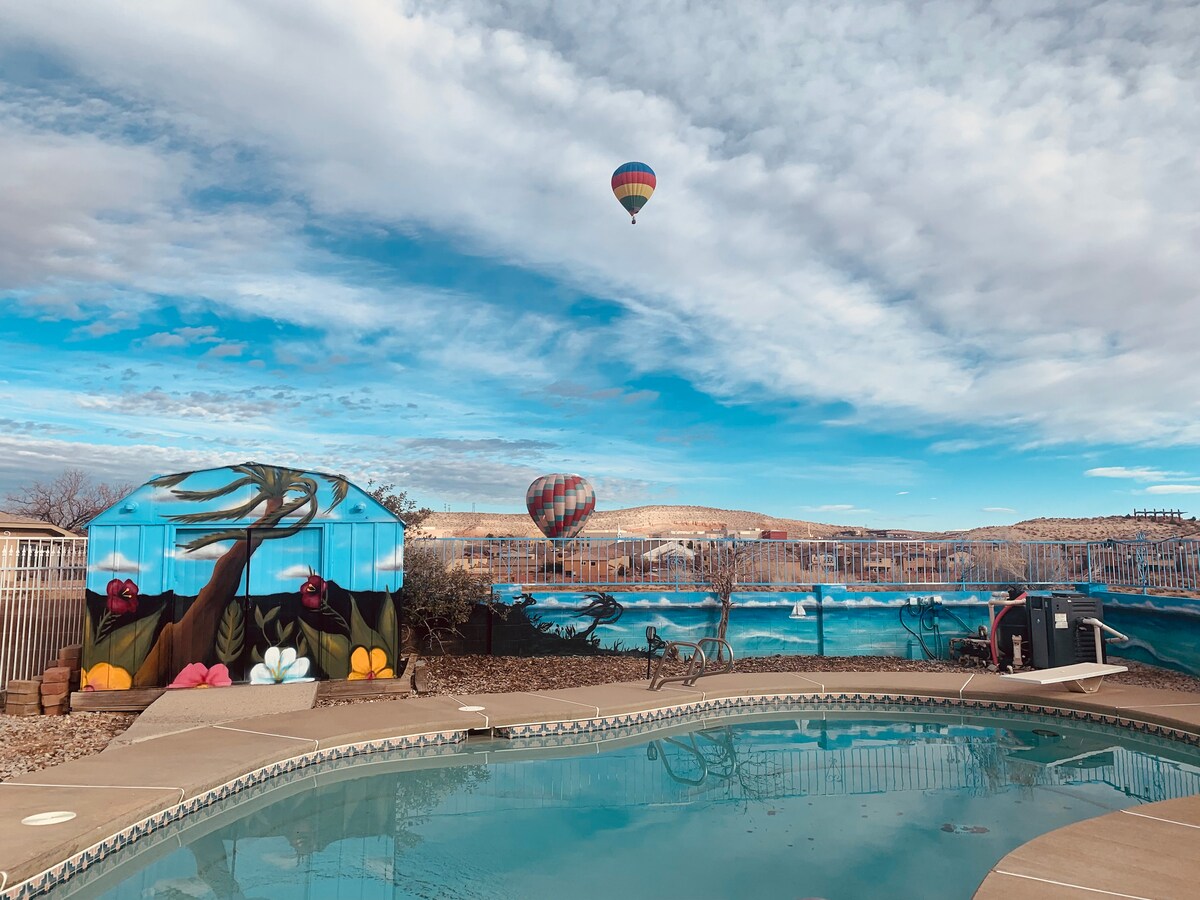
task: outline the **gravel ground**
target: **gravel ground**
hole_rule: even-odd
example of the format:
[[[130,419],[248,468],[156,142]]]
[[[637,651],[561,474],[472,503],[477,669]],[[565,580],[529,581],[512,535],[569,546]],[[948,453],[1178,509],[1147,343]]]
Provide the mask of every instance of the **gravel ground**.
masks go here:
[[[555,689],[645,679],[645,660],[631,657],[565,657],[531,658],[467,656],[427,658],[431,694],[467,694]],[[0,714],[0,781],[101,751],[111,739],[129,727],[136,714],[76,712],[66,716],[11,717]],[[869,671],[963,672],[964,668],[955,663],[905,660],[882,657],[845,657],[779,656],[738,660],[737,672]],[[1110,681],[1200,694],[1200,678],[1127,661],[1129,672],[1109,677]],[[340,705],[350,702],[379,702],[374,700],[324,700],[318,706]]]
[[[64,716],[35,716],[19,717],[0,715],[0,782],[25,773],[35,771],[98,752],[104,748],[112,738],[126,730],[137,716],[131,713],[78,712]]]

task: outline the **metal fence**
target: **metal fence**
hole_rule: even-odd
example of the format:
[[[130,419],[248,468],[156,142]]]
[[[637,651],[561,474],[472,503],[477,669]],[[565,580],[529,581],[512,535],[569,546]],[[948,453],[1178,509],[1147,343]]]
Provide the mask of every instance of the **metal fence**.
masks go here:
[[[880,540],[771,540],[656,538],[546,540],[519,538],[436,538],[408,542],[407,553],[430,553],[445,565],[489,578],[493,582],[527,587],[631,587],[706,590],[726,576],[737,590],[795,590],[830,584],[884,588],[921,587],[994,588],[1014,583],[1038,587],[1066,586],[1085,582],[1106,584],[1115,589],[1200,592],[1200,540],[1044,542]],[[0,690],[11,680],[34,677],[64,646],[81,641],[86,579],[86,539],[0,536]]]
[[[28,679],[41,673],[62,647],[81,640],[85,598],[86,568],[86,538],[46,538],[0,535],[0,689],[6,688],[9,680]]]
[[[1063,586],[1087,582],[1125,589],[1200,590],[1200,541],[1028,541],[826,540],[771,540],[655,538],[546,540],[521,538],[434,538],[409,542],[407,552],[429,552],[447,566],[490,578],[493,582],[529,586],[559,586],[709,588],[721,575],[732,574],[738,589],[795,589],[827,584],[884,587],[934,586],[968,588],[996,587],[1016,583],[1038,587]]]

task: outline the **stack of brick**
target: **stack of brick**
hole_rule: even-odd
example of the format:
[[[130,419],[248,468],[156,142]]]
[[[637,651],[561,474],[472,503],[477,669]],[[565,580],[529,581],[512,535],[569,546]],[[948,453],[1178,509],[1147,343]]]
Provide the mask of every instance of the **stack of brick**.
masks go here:
[[[69,712],[71,691],[78,689],[80,684],[80,669],[81,645],[69,645],[61,649],[57,658],[43,673],[41,685],[41,701],[44,713],[48,715],[61,715]]]
[[[40,715],[42,711],[40,696],[41,682],[41,676],[28,680],[12,680],[7,684],[5,711],[9,716],[27,716]]]
[[[46,715],[61,715],[69,712],[70,692],[71,688],[70,681],[71,671],[68,667],[52,666],[44,671],[41,684],[41,700],[43,711]]]

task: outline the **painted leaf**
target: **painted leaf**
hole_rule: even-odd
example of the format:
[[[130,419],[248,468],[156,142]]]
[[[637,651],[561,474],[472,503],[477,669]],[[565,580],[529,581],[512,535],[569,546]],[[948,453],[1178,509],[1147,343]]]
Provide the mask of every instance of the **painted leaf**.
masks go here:
[[[146,617],[138,621],[114,630],[100,643],[100,655],[103,660],[128,672],[137,672],[149,651],[157,631],[157,620],[153,617]]]
[[[188,490],[174,491],[175,496],[184,501],[199,502],[212,500],[232,493],[244,486],[252,483],[252,479],[248,476],[235,480],[220,488],[209,490]]]
[[[333,501],[326,511],[331,510],[343,502],[348,494],[349,484],[347,480],[340,476],[335,477],[326,477],[326,481],[330,482]]]
[[[319,631],[303,620],[298,620],[305,639],[314,651],[319,665],[323,668],[329,677],[335,679],[344,679],[349,675],[350,652],[350,641],[343,635]]]
[[[263,612],[261,607],[256,605],[254,609],[254,613],[255,621],[260,631],[265,631],[265,621]]]
[[[82,645],[82,664],[84,668],[89,668],[96,660],[92,659],[95,653],[92,618],[91,611],[85,607],[84,614]]]
[[[149,484],[159,487],[164,487],[168,488],[173,487],[181,483],[193,474],[192,472],[186,472],[170,475],[165,475],[151,480]]]
[[[216,651],[219,661],[227,666],[233,664],[240,658],[243,651],[245,631],[244,615],[239,602],[235,601],[227,605],[218,627],[216,642]]]
[[[369,627],[363,618],[353,595],[350,595],[351,607],[350,634],[350,643],[352,647],[363,647],[369,650],[373,648],[386,649],[387,645],[379,633]],[[394,662],[394,657],[390,662]]]
[[[377,624],[379,636],[382,642],[381,646],[387,654],[389,663],[395,668],[398,664],[397,648],[398,638],[397,615],[393,596],[389,591],[385,591]]]

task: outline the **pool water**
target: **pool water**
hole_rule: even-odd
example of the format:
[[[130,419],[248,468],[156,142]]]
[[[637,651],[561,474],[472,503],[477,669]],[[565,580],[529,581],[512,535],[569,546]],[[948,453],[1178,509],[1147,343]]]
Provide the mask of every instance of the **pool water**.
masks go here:
[[[1200,754],[1190,748],[1117,730],[1033,717],[968,717],[899,710],[840,713],[800,708],[752,718],[713,720],[633,738],[616,735],[545,752],[510,741],[472,741],[424,759],[388,757],[324,772],[309,769],[269,793],[154,835],[141,852],[110,860],[51,893],[53,897],[159,898],[622,898],[661,897],[712,898],[970,898],[991,867],[1008,852],[1043,832],[1114,810],[1200,792]]]

